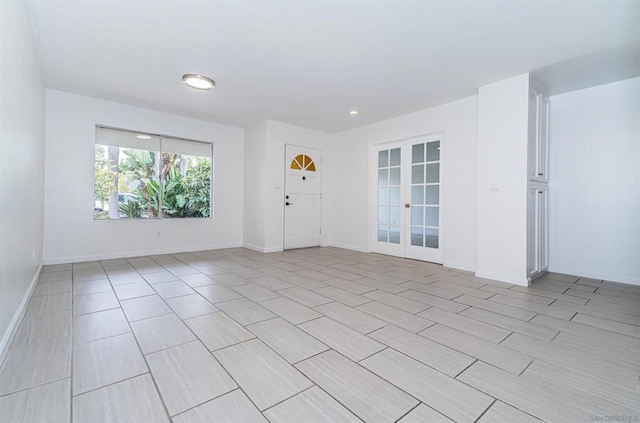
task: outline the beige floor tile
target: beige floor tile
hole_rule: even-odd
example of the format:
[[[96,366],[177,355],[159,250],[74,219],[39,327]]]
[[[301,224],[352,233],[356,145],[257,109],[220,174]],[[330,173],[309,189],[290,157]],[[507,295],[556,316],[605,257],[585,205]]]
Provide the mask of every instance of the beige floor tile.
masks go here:
[[[72,309],[72,296],[71,291],[67,293],[58,294],[36,297],[32,297],[27,308],[25,315],[29,316],[32,315],[53,313],[55,312]]]
[[[578,313],[573,317],[572,322],[579,323],[605,330],[635,337],[640,339],[640,326],[626,323],[618,322],[603,318],[593,316],[586,314]]]
[[[12,346],[16,346],[41,342],[45,342],[57,338],[71,337],[72,317],[71,309],[58,312],[46,314],[33,315],[24,317],[20,325],[13,341]]]
[[[299,327],[309,334],[352,360],[357,361],[361,360],[385,348],[382,344],[350,328],[327,317],[324,317],[298,325]]]
[[[137,283],[141,282],[145,283],[145,282],[141,275],[135,271],[131,271],[129,272],[113,274],[109,274],[109,279],[113,287],[119,285]]]
[[[533,293],[523,292],[512,289],[505,288],[497,286],[487,285],[479,289],[486,291],[523,300],[525,301],[534,302],[546,305],[549,305],[556,299],[538,295]]]
[[[560,344],[570,348],[589,351],[594,357],[598,357],[605,360],[610,360],[631,367],[638,365],[638,353],[635,351],[615,346],[595,340],[578,336],[563,332],[561,332],[553,339],[552,343],[556,344]]]
[[[337,422],[350,423],[356,423],[361,421],[361,420],[319,388],[314,386],[271,408],[264,413],[272,423],[304,422],[323,423],[333,423]]]
[[[275,298],[280,297],[280,295],[260,285],[253,283],[250,284],[242,285],[232,287],[233,290],[252,301],[257,302],[263,301]]]
[[[301,288],[309,290],[313,290],[327,286],[327,284],[318,281],[298,274],[294,274],[294,275],[281,278],[286,282]]]
[[[636,389],[638,382],[638,366],[629,366],[593,355],[588,351],[580,350],[553,343],[549,343],[531,338],[518,334],[513,334],[501,344],[505,347],[560,366],[597,377],[628,389]]]
[[[153,284],[165,282],[179,280],[176,276],[169,272],[163,269],[162,267],[158,266],[158,271],[151,272],[147,272],[142,274],[143,277],[148,283]]]
[[[56,338],[47,342],[23,345],[10,348],[0,369],[0,395],[12,393],[70,377],[71,371],[71,338]]]
[[[368,314],[337,302],[333,302],[313,308],[317,311],[361,333],[365,334],[381,328],[387,325],[387,323]]]
[[[140,282],[130,283],[119,285],[114,285],[114,290],[119,300],[125,300],[133,298],[146,296],[151,295],[156,295],[154,290],[145,280]]]
[[[394,422],[405,414],[418,404],[418,401],[399,389],[355,363],[334,351],[327,351],[297,364],[296,367],[334,398],[364,421],[369,423],[388,422]]]
[[[70,384],[69,379],[64,379],[59,381],[40,386],[13,394],[2,397],[0,397],[0,421],[8,423],[17,422],[60,422],[62,423],[70,421]]]
[[[329,298],[351,307],[355,307],[363,304],[371,302],[372,300],[350,292],[335,286],[326,286],[328,287],[320,288],[313,291],[327,298]]]
[[[560,309],[529,301],[515,298],[498,294],[490,298],[489,301],[501,304],[515,307],[535,313],[538,313],[562,319],[568,320],[572,318],[575,313],[567,310]]]
[[[496,401],[478,421],[478,423],[512,423],[516,422],[521,423],[540,423],[540,420],[522,411],[508,405],[507,405],[500,401]]]
[[[42,272],[39,277],[39,282],[45,282],[43,283],[52,282],[70,280],[72,279],[72,271],[68,270],[64,270],[62,271]]]
[[[265,344],[258,340],[251,340],[214,352],[216,357],[248,396],[257,406],[261,410],[268,408],[311,386],[313,384],[293,367],[268,348]]]
[[[397,422],[400,423],[454,423],[453,420],[446,417],[442,414],[423,404],[421,404],[414,409],[404,417]]]
[[[97,279],[99,280],[94,280],[78,282],[74,282],[72,290],[74,296],[91,294],[103,292],[108,292],[112,290],[111,284],[110,284],[108,279]]]
[[[188,295],[196,292],[182,281],[171,281],[169,282],[165,282],[154,284],[153,288],[161,297],[166,299],[181,296]]]
[[[533,324],[533,323],[523,321],[506,316],[471,307],[461,312],[460,315],[464,316],[501,328],[528,336],[547,341],[549,341],[555,337],[558,333],[558,331]]]
[[[178,278],[188,285],[193,288],[200,287],[217,284],[217,282],[209,276],[199,273],[194,273],[196,274],[183,275]]]
[[[224,313],[217,312],[196,317],[185,320],[185,322],[189,327],[204,344],[211,351],[227,347],[256,337]]]
[[[362,295],[366,297],[379,302],[409,313],[414,314],[418,313],[427,309],[429,306],[419,302],[397,295],[388,293],[384,291],[377,290]]]
[[[277,292],[305,306],[310,307],[315,307],[319,305],[328,303],[332,301],[331,299],[327,298],[308,290],[298,287],[284,289]]]
[[[487,395],[400,353],[389,348],[362,361],[363,366],[439,412],[457,422],[464,423],[472,423],[493,403],[493,398]]]
[[[215,284],[211,285],[208,285],[196,287],[195,290],[201,295],[205,298],[212,303],[217,303],[242,298],[239,294],[232,290],[220,284]]]
[[[166,299],[167,303],[181,319],[187,319],[198,316],[217,312],[220,310],[198,294],[189,295]]]
[[[131,332],[130,327],[121,309],[120,308],[82,315],[73,317],[73,344],[79,344]]]
[[[416,291],[448,300],[451,300],[464,294],[446,289],[436,287],[429,284],[412,281],[408,281],[400,284],[399,286]]]
[[[376,317],[388,323],[415,333],[435,324],[434,322],[428,320],[384,304],[373,301],[371,302],[357,307],[359,310]]]
[[[165,315],[137,321],[130,324],[144,354],[148,354],[154,352],[185,343],[195,340],[196,338],[193,334],[177,316],[173,314]]]
[[[217,303],[216,306],[232,318],[242,325],[246,325],[254,323],[275,317],[276,315],[252,301],[245,299],[239,299],[220,303]]]
[[[336,278],[323,281],[324,284],[342,289],[357,295],[360,295],[369,292],[373,291],[377,288],[371,286],[359,283],[356,281],[351,281],[343,279]]]
[[[551,317],[542,315],[537,315],[530,323],[584,337],[635,351],[640,353],[640,339],[638,338],[618,333],[584,324]]]
[[[511,331],[500,328],[457,314],[447,312],[443,310],[433,308],[418,314],[427,319],[450,327],[472,335],[481,338],[485,339],[491,342],[498,343],[507,337]]]
[[[73,314],[74,316],[121,307],[113,291],[108,292],[104,292],[77,296],[73,297]]]
[[[176,415],[237,388],[235,383],[209,352],[198,340],[151,354],[147,356],[148,363],[161,395],[171,416]]]
[[[620,313],[606,309],[608,308],[590,307],[587,305],[583,306],[565,302],[557,299],[551,306],[578,313],[610,320],[617,322],[631,324],[631,325],[640,326],[640,316],[630,314]]]
[[[166,413],[150,376],[146,374],[77,396],[73,398],[73,413],[74,423],[117,422],[158,423],[168,423],[169,419]]]
[[[524,354],[459,331],[440,324],[437,324],[419,333],[420,335],[458,351],[478,359],[502,369],[518,375],[531,363],[532,358]]]
[[[583,403],[578,403],[564,393],[547,389],[543,386],[496,368],[481,361],[477,361],[460,375],[457,379],[521,410],[542,420],[552,422],[573,422],[588,421],[590,416],[606,415],[599,408]]]
[[[76,345],[73,350],[73,394],[76,395],[136,376],[148,372],[147,366],[132,334],[128,333],[113,337]]]
[[[228,287],[243,285],[250,283],[250,281],[246,278],[244,278],[233,273],[224,273],[220,274],[216,274],[211,277],[217,282]]]
[[[145,296],[122,301],[121,304],[125,314],[130,322],[168,314],[171,314],[171,310],[163,300],[158,295],[151,295],[149,296]]]
[[[526,379],[533,381],[557,391],[565,392],[569,395],[591,403],[599,403],[604,408],[615,410],[617,415],[631,415],[640,414],[640,391],[626,389],[612,382],[607,382],[587,374],[540,360],[535,360],[522,375]],[[615,409],[616,405],[625,409]],[[577,393],[583,393],[579,397]]]
[[[33,297],[67,293],[72,291],[72,284],[71,280],[67,280],[63,281],[58,281],[54,282],[42,283],[37,284],[35,288],[33,293]]]
[[[272,291],[276,291],[282,289],[290,288],[294,286],[286,282],[277,277],[271,276],[264,276],[253,278],[251,278],[251,282],[255,283],[263,287]],[[279,271],[286,275],[289,273],[283,271]]]
[[[288,298],[280,297],[267,301],[261,302],[260,305],[265,308],[283,318],[293,324],[298,324],[321,317],[323,315],[303,305]]]
[[[455,376],[476,360],[471,357],[423,337],[393,326],[387,326],[368,335],[369,336],[405,354],[450,376]]]
[[[430,285],[434,287],[452,291],[472,296],[479,298],[486,299],[490,297],[494,294],[465,286],[458,283],[452,278],[446,280],[442,280],[434,282]],[[458,282],[462,283],[464,282],[458,281]]]
[[[469,306],[439,297],[414,290],[410,290],[398,294],[399,296],[425,304],[427,306],[433,307],[454,313],[458,313],[470,307]]]
[[[329,347],[319,341],[306,333],[297,327],[280,318],[275,318],[247,326],[250,331],[290,363],[295,363],[329,349]]]
[[[213,400],[173,417],[173,423],[201,423],[218,422],[241,423],[267,423],[267,421],[241,390],[237,389]]]
[[[525,321],[528,321],[538,313],[508,305],[502,304],[490,300],[484,300],[479,298],[466,295],[459,296],[454,301],[495,313]]]

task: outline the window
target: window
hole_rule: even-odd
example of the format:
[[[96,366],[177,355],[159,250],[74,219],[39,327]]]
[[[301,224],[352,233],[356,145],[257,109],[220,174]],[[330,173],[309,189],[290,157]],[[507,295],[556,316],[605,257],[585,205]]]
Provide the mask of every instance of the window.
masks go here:
[[[212,217],[212,144],[101,127],[97,127],[95,147],[94,208],[94,218],[99,220],[112,219],[194,218]]]

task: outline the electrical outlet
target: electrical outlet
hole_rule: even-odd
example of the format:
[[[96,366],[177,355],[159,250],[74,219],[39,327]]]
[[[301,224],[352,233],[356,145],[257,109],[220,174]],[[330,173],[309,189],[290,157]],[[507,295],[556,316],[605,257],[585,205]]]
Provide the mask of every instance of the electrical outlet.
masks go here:
[[[159,231],[157,232],[156,233],[156,238],[161,238],[161,232]]]

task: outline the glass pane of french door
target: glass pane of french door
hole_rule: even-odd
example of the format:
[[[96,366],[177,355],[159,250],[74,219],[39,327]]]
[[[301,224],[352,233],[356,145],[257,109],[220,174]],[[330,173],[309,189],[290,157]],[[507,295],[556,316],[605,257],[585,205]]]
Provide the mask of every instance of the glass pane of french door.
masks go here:
[[[387,149],[378,151],[377,164],[377,173],[378,177],[377,182],[378,203],[377,218],[377,241],[387,243],[396,244],[400,244],[401,222],[401,149],[397,148]]]
[[[439,248],[440,174],[440,140],[427,142],[415,143],[411,145],[411,197],[410,201],[411,207],[411,236],[410,245],[418,247]]]

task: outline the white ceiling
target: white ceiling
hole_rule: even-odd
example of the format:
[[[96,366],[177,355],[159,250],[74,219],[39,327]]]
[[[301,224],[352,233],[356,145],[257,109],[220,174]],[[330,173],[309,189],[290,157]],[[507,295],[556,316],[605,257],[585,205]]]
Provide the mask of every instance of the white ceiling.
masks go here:
[[[501,1],[147,1],[46,1],[30,1],[47,88],[70,92],[226,124],[244,127],[266,118],[328,132],[335,132],[409,113],[475,94],[479,86],[535,69],[640,40],[640,1],[521,0]],[[183,73],[202,73],[216,80],[217,88],[209,93],[186,88],[180,80]],[[361,112],[355,118],[348,113],[353,107]]]

